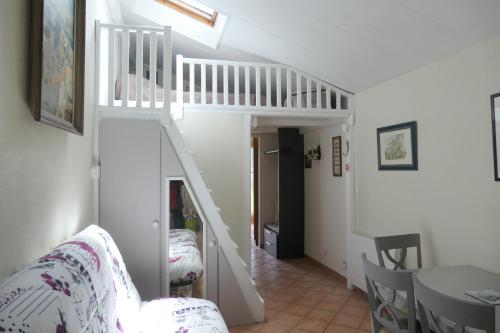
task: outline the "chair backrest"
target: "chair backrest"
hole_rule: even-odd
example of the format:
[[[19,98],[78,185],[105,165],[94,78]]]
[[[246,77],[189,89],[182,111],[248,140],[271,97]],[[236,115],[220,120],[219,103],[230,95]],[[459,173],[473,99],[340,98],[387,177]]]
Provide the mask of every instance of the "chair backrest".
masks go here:
[[[392,332],[407,332],[411,333],[416,332],[416,320],[415,301],[413,288],[412,271],[396,271],[387,269],[374,264],[367,259],[364,252],[362,258],[366,282],[371,313],[375,332],[377,332],[383,327],[388,329]],[[406,298],[401,302],[402,297],[397,291],[406,293]],[[398,301],[404,304],[397,304]]]
[[[380,237],[374,238],[380,266],[385,267],[385,262],[383,257],[383,253],[391,263],[394,264],[394,270],[402,269],[406,270],[405,262],[408,248],[416,248],[417,252],[417,268],[422,268],[420,234],[406,234],[404,235],[400,235]],[[391,255],[390,250],[400,250],[400,258],[395,258]]]
[[[450,331],[442,329],[443,321],[452,322],[454,325],[453,331],[456,333],[462,333],[466,332],[466,328],[472,328],[485,331],[486,333],[495,332],[495,311],[494,306],[480,303],[461,300],[442,294],[426,286],[419,280],[418,275],[414,274],[413,277],[415,293],[423,332],[430,333],[432,328],[433,332],[442,333]]]

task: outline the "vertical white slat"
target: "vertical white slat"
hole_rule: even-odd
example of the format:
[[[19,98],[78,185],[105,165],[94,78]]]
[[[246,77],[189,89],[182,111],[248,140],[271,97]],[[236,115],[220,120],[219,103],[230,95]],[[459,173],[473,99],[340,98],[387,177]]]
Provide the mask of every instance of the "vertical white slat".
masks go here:
[[[288,67],[287,70],[286,76],[287,96],[287,101],[286,106],[290,108],[292,107],[292,102],[291,97],[292,99],[291,90],[291,71]]]
[[[176,57],[176,102],[180,106],[178,107],[183,108],[182,106],[184,102],[183,97],[184,99],[184,84],[183,86],[184,78],[183,80],[184,72],[184,63],[183,56],[179,54]]]
[[[277,100],[276,104],[278,108],[282,106],[281,103],[281,96],[282,98],[281,89],[282,89],[281,82],[281,67],[277,67],[275,68],[276,74],[276,88]]]
[[[240,104],[240,90],[239,83],[240,85],[239,76],[239,65],[235,65],[234,68],[234,105],[239,106]]]
[[[297,100],[297,108],[302,108],[302,85],[301,74],[297,72],[295,72],[296,74],[296,78],[297,84],[296,88]]]
[[[128,107],[129,105],[128,100],[129,102],[129,30],[124,28],[122,35],[122,93],[121,95],[122,107]]]
[[[336,95],[336,110],[340,111],[342,110],[341,103],[341,95],[340,91],[337,90],[335,91]]]
[[[163,107],[168,123],[171,119],[171,79],[172,75],[171,71],[172,67],[172,52],[171,33],[171,29],[168,25],[164,27],[163,44],[163,61],[162,65],[163,73],[163,103],[164,103]]]
[[[260,82],[261,67],[259,67],[258,64],[255,68],[255,79],[256,83],[255,90],[255,95],[256,105],[257,107],[261,106],[261,80]]]
[[[108,98],[107,102],[108,106],[113,106],[115,98],[115,36],[116,32],[114,28],[108,28],[109,33],[108,56],[109,56],[108,65]]]
[[[245,106],[250,106],[250,67],[247,65],[245,65]]]
[[[150,88],[150,107],[155,109],[156,105],[156,70],[157,48],[157,37],[156,32],[150,32]]]
[[[225,64],[223,66],[223,103],[224,105],[228,105],[229,103],[229,98],[228,100],[229,95],[228,82],[228,66],[229,65]]]
[[[272,106],[271,103],[272,100],[271,95],[271,69],[270,65],[267,65],[266,68],[266,106],[270,107]]]
[[[307,108],[312,108],[312,103],[311,105],[312,97],[311,85],[311,81],[308,77],[307,79],[307,94],[306,98],[307,102]]]
[[[326,87],[326,94],[325,92],[326,98],[326,109],[331,109],[331,91],[329,87]]]
[[[195,102],[195,66],[194,62],[190,62],[189,65],[189,90],[190,88],[189,95],[189,102],[190,104],[194,104]]]
[[[214,62],[212,65],[212,104],[214,105],[218,104],[217,97],[218,84],[217,79],[217,66]]]
[[[94,88],[94,105],[96,106],[100,105],[101,98],[100,93],[100,83],[101,75],[100,71],[101,63],[101,24],[99,20],[96,20],[96,33],[95,60],[94,75],[95,79]],[[94,143],[95,146],[95,140]]]
[[[136,95],[136,101],[137,99],[136,106],[138,107],[142,107],[143,97],[143,70],[144,66],[143,59],[143,31],[138,29],[136,37],[136,84],[137,88]]]
[[[316,107],[317,109],[321,109],[322,105],[321,100],[321,86],[317,80],[316,82]]]
[[[200,73],[201,79],[201,104],[206,104],[206,63],[202,63],[201,66]]]

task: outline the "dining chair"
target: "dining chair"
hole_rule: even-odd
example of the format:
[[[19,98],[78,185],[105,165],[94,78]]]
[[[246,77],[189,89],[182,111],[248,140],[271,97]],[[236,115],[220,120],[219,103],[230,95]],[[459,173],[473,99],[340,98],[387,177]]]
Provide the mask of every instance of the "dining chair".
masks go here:
[[[495,332],[495,310],[493,306],[485,304],[478,303],[457,299],[440,293],[424,285],[419,279],[417,274],[413,274],[413,281],[420,319],[423,333],[428,333],[433,332],[440,333],[449,332],[450,328],[455,333],[460,333],[469,332],[473,329],[489,333]]]
[[[377,237],[374,238],[375,244],[380,266],[385,267],[385,262],[383,256],[384,253],[388,261],[394,265],[394,270],[407,270],[405,262],[407,255],[407,249],[416,247],[417,253],[417,268],[422,268],[420,235],[418,234],[411,234]],[[398,258],[393,257],[390,252],[392,250],[400,250],[400,254]]]
[[[372,263],[367,258],[365,252],[361,256],[363,264],[368,294],[369,303],[372,319],[374,332],[379,332],[384,328],[394,333],[410,333],[419,332],[416,319],[415,303],[412,276],[412,271],[398,271],[390,270]],[[395,292],[402,292],[406,294],[407,301],[402,304],[396,304],[394,298],[387,293],[382,291],[382,289],[388,289]]]

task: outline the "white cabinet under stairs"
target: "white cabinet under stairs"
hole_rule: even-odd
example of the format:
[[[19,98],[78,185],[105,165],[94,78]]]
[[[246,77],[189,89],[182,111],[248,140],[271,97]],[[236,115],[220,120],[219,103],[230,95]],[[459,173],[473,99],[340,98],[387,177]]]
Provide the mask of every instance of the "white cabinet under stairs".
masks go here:
[[[100,224],[111,233],[120,247],[129,270],[142,296],[146,299],[151,299],[166,295],[168,291],[168,238],[169,222],[165,212],[167,178],[173,177],[185,179],[207,230],[203,252],[206,256],[206,264],[204,268],[205,292],[206,297],[218,305],[227,323],[240,325],[264,321],[264,302],[258,293],[241,259],[194,161],[185,144],[183,138],[174,122],[163,122],[158,119],[127,119],[106,117],[101,120],[100,133],[101,176],[100,183]]]

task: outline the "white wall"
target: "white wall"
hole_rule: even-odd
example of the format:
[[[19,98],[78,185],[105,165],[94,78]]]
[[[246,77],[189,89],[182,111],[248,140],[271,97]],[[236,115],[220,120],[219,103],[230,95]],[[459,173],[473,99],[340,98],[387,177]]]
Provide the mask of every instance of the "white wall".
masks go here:
[[[345,170],[342,177],[333,177],[332,164],[332,137],[342,135],[343,153],[345,149],[345,137],[340,124],[328,127],[312,130],[307,130],[304,134],[304,151],[308,151],[310,147],[320,145],[322,155],[321,160],[312,160],[312,168],[305,169],[305,250],[306,254],[319,262],[341,274],[346,276],[346,271],[343,263],[346,259],[347,211],[346,212],[347,180]],[[345,158],[343,155],[343,164]]]
[[[230,227],[229,234],[239,247],[238,252],[250,268],[250,198],[249,194],[250,170],[250,123],[248,118],[241,114],[216,113],[212,112],[202,113],[189,111],[184,113],[184,119],[177,122],[179,127],[183,132],[187,145],[194,153],[193,157],[199,169],[203,171],[202,176],[212,193],[215,203],[221,210],[221,215],[224,223]]]
[[[500,274],[500,246],[498,240],[500,233],[500,182],[493,181],[493,164],[490,101],[489,95],[500,92],[500,36],[447,58],[365,91],[357,95],[356,141],[356,182],[358,187],[357,206],[357,230],[372,235],[383,235],[413,232],[421,232],[424,236],[423,245],[424,265],[472,264]],[[418,141],[419,171],[378,171],[377,160],[376,128],[413,120],[418,121]]]
[[[87,0],[86,62],[85,97],[85,133],[83,137],[34,121],[27,106],[28,90],[30,1],[26,0],[0,2],[0,38],[2,44],[0,54],[0,156],[0,282],[19,267],[44,254],[52,247],[94,221],[93,214],[92,182],[90,176],[92,161],[93,127],[93,87],[94,21],[96,17],[106,20],[107,7],[103,1]]]
[[[278,155],[271,155],[265,154],[266,151],[278,149],[278,137],[276,133],[267,133],[265,134],[254,134],[251,136],[259,138],[259,159],[258,163],[259,169],[259,224],[259,240],[261,244],[263,244],[264,234],[263,228],[265,224],[269,224],[276,223],[277,209],[276,204],[278,200]]]

